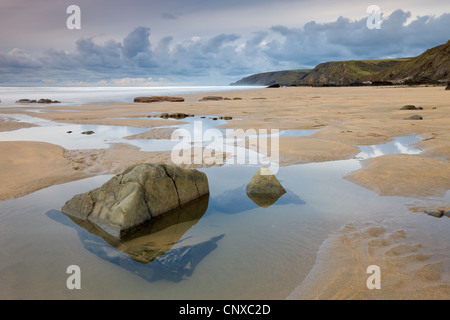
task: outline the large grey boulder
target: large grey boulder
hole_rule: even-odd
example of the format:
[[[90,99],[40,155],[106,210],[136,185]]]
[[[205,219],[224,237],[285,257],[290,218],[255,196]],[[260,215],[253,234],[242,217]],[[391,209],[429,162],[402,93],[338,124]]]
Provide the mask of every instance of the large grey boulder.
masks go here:
[[[183,206],[191,201],[209,193],[209,187],[206,174],[195,169],[185,169],[172,165],[143,163],[131,166],[122,173],[113,177],[102,186],[83,194],[76,195],[63,206],[62,213],[83,220],[89,221],[114,237],[119,239],[129,233],[148,222],[170,211]]]
[[[255,203],[259,206],[265,208],[269,207],[277,201],[280,197],[286,193],[286,191],[272,172],[266,167],[261,167],[256,173],[249,182],[246,187],[246,192],[248,197]]]
[[[87,220],[80,220],[70,216],[62,215],[58,210],[51,210],[45,214],[55,221],[76,229],[81,243],[85,249],[103,259],[139,276],[148,281],[168,280],[178,282],[192,275],[197,265],[218,246],[217,242],[225,236],[213,230],[197,232],[186,234],[191,228],[197,224],[208,209],[209,196],[205,195],[200,198],[190,202],[184,206],[171,211],[163,215],[121,239],[114,238]]]

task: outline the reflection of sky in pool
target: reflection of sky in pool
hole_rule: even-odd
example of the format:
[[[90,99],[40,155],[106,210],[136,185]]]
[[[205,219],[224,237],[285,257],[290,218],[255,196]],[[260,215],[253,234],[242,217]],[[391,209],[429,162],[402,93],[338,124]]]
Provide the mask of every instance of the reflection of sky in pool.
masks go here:
[[[421,150],[411,146],[411,144],[419,141],[420,139],[416,137],[410,136],[404,137],[398,137],[394,138],[394,140],[384,144],[365,146],[358,146],[362,150],[356,157],[359,159],[365,159],[391,154],[418,154],[422,152]]]
[[[0,202],[0,242],[4,259],[0,259],[0,283],[5,284],[5,290],[0,291],[0,297],[23,299],[79,298],[80,292],[84,299],[183,299],[283,299],[297,287],[313,267],[319,247],[328,236],[347,223],[388,218],[392,216],[407,222],[402,228],[432,230],[447,242],[449,220],[430,218],[424,214],[402,215],[410,199],[399,197],[384,197],[341,178],[346,174],[362,167],[357,159],[289,166],[280,168],[277,178],[293,197],[284,202],[282,197],[272,206],[264,208],[236,201],[237,197],[245,200],[246,194],[242,187],[248,183],[258,168],[242,166],[201,168],[207,174],[210,187],[209,205],[205,214],[195,223],[185,223],[174,226],[182,238],[162,257],[164,261],[175,258],[185,243],[208,244],[205,240],[224,236],[212,246],[191,251],[197,265],[180,281],[172,281],[173,269],[165,271],[158,265],[163,261],[155,261],[146,265],[140,265],[130,260],[125,253],[109,245],[103,239],[72,222],[59,211],[64,202],[76,194],[90,190],[102,184],[112,176],[100,176],[50,187],[18,199]],[[65,272],[68,265],[79,264],[82,274],[82,291],[63,290],[68,276]],[[161,270],[157,281],[147,281],[135,272],[136,268],[144,268],[139,272]],[[450,193],[441,200],[448,201]]]
[[[85,149],[108,148],[110,143],[129,142],[121,138],[131,135],[140,133],[146,131],[146,128],[138,128],[119,126],[88,125],[68,124],[63,124],[32,117],[20,115],[10,117],[26,122],[35,124],[39,126],[0,133],[0,141],[35,141],[52,143],[67,149]],[[91,135],[81,134],[86,131],[94,131],[95,133]]]
[[[227,130],[217,128],[228,122],[220,119],[214,120],[208,117],[201,119],[200,116],[190,117],[180,120],[180,125],[172,125],[169,127],[178,127],[189,132],[191,139],[191,144],[180,143],[180,140],[160,139],[124,139],[126,137],[147,131],[153,128],[140,128],[123,126],[91,125],[65,124],[25,115],[8,115],[8,117],[19,121],[31,123],[37,125],[37,127],[25,128],[7,132],[0,132],[0,141],[37,141],[55,144],[67,149],[87,149],[108,148],[111,143],[126,143],[137,147],[144,151],[169,151],[175,148],[182,148],[194,146],[199,146],[200,141],[205,148],[205,146],[216,147],[214,143],[214,139],[209,138],[205,138],[205,134],[208,130],[213,129],[225,137]],[[303,136],[311,134],[315,130],[283,130],[279,132],[279,136]],[[234,139],[224,139],[224,144],[228,143],[234,146]],[[94,131],[94,135],[86,135],[81,133],[87,131]],[[273,136],[269,130],[267,135],[260,135],[260,137],[268,137]],[[136,119],[132,117],[128,119]],[[219,145],[217,149],[221,149]],[[149,119],[145,117],[142,119]]]
[[[225,299],[234,298],[283,299],[304,279],[314,264],[319,247],[329,234],[347,222],[403,212],[407,199],[399,197],[383,197],[341,178],[346,174],[362,167],[359,160],[386,154],[401,153],[413,154],[421,151],[409,146],[420,139],[413,137],[399,137],[388,143],[374,146],[360,146],[361,152],[356,159],[281,167],[276,177],[288,192],[269,207],[259,207],[245,194],[245,187],[259,166],[237,165],[199,169],[207,174],[210,187],[209,205],[203,216],[195,223],[174,225],[182,238],[160,259],[143,266],[131,261],[122,251],[117,250],[99,237],[78,226],[60,213],[61,206],[75,194],[88,191],[104,183],[111,176],[101,176],[50,187],[18,199],[0,202],[0,242],[3,252],[11,259],[0,259],[0,283],[14,281],[15,287],[8,294],[18,298],[34,297],[39,292],[39,298],[60,297],[60,282],[67,280],[53,277],[72,264],[79,264],[83,271],[83,293],[86,299],[101,296],[105,298],[194,299],[210,298]],[[17,116],[21,120],[42,126],[0,133],[0,140],[26,140],[51,142],[67,148],[107,148],[109,143],[122,142],[134,145],[146,150],[168,150],[180,141],[160,140],[128,140],[123,138],[152,128],[63,124],[26,116]],[[180,280],[172,281],[174,269],[161,269],[159,264],[177,257],[178,251],[189,249],[196,265]],[[310,134],[315,130],[280,130],[280,136],[301,136]],[[202,130],[213,129],[226,121],[202,119]],[[187,129],[195,137],[195,118],[182,119],[187,123],[176,127]],[[18,266],[14,270],[15,280],[10,280],[10,262]],[[151,272],[156,275],[147,281],[141,277]],[[42,267],[31,272],[30,261]],[[46,281],[46,291],[40,290],[41,281]],[[81,135],[86,130],[96,131],[93,135]],[[191,260],[183,261],[181,266],[191,265]],[[19,277],[31,273],[34,281],[27,277]],[[197,246],[182,247],[186,243],[192,243]],[[216,288],[211,291],[212,280]],[[69,299],[71,292],[64,292]],[[226,130],[218,129],[223,135]],[[273,290],[275,284],[280,290]]]
[[[190,135],[190,140],[182,139],[183,132],[179,140],[161,139],[124,139],[128,137],[154,128],[141,128],[122,126],[66,124],[24,115],[9,115],[7,117],[34,124],[38,127],[25,128],[12,131],[0,132],[0,141],[38,141],[52,143],[67,149],[89,149],[108,148],[111,143],[126,143],[137,147],[144,151],[169,151],[178,149],[202,146],[217,150],[234,153],[234,157],[249,156],[255,152],[249,149],[249,145],[235,146],[235,142],[243,140],[227,137],[228,130],[218,127],[228,122],[220,119],[214,120],[207,117],[203,119],[198,116],[185,118],[180,120],[180,125],[171,125],[171,127],[177,127]],[[368,146],[359,146],[361,151],[355,158],[360,159],[366,159],[389,154],[418,154],[422,151],[410,145],[421,139],[411,136],[405,137],[397,137],[388,143]],[[297,137],[310,135],[317,130],[279,130],[277,134],[269,130],[256,130],[257,137],[271,137],[275,136],[286,137]],[[213,137],[205,135],[208,131],[218,133],[224,139],[216,141]],[[243,139],[256,137],[249,131],[244,131]],[[81,134],[86,131],[95,131],[92,135]],[[234,147],[227,149],[227,145]],[[246,151],[242,152],[243,146]]]

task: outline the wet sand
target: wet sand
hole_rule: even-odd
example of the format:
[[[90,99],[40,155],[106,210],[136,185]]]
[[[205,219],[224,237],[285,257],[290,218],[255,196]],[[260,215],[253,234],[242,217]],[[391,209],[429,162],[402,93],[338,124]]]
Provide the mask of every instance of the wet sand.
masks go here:
[[[221,128],[298,130],[319,129],[307,137],[280,137],[280,165],[287,165],[354,158],[359,150],[357,146],[378,144],[390,141],[395,137],[415,135],[423,139],[414,145],[424,150],[421,155],[385,155],[366,161],[361,169],[346,175],[346,179],[384,196],[397,195],[421,198],[443,195],[450,187],[450,115],[449,92],[442,87],[408,87],[300,88],[290,87],[233,92],[207,93],[229,98],[240,97],[242,100],[199,101],[205,94],[182,95],[187,100],[182,103],[131,103],[105,102],[73,107],[63,105],[48,107],[43,113],[29,112],[36,106],[5,108],[0,111],[4,116],[11,114],[23,114],[66,123],[134,126],[151,128],[166,125],[177,125],[181,122],[152,117],[145,119],[126,119],[132,117],[156,116],[160,113],[182,112],[199,116],[229,116],[234,118]],[[391,230],[381,223],[373,225],[349,225],[326,241],[311,274],[289,298],[320,298],[343,299],[379,297],[368,296],[361,287],[344,287],[350,277],[367,278],[365,271],[357,262],[367,258],[367,250],[371,250],[377,261],[383,261],[387,274],[396,275],[397,260],[378,247],[411,251],[414,269],[417,275],[437,281],[439,290],[427,283],[412,293],[407,286],[388,297],[433,298],[432,291],[439,297],[449,295],[448,286],[441,283],[439,261],[434,265],[414,251],[414,244],[405,240],[404,231]],[[7,182],[0,185],[0,200],[16,198],[48,186],[99,174],[118,173],[133,162],[170,162],[170,152],[144,152],[130,145],[114,145],[109,149],[83,150],[68,150],[47,143],[31,142],[0,142],[0,174]],[[155,129],[126,139],[150,139],[167,138],[170,131]],[[0,131],[15,130],[10,121],[1,121]],[[319,281],[319,275],[330,262],[335,268]],[[399,110],[406,104],[421,106],[423,110]],[[403,120],[414,114],[421,114],[424,120]],[[387,282],[395,288],[396,281],[407,281],[393,277]],[[345,266],[352,266],[348,271]]]
[[[448,161],[426,157],[418,155],[395,154],[397,155],[387,155],[369,159],[361,170],[346,175],[345,178],[360,185],[369,189],[373,190],[380,195],[387,196],[392,195],[410,197],[423,197],[439,195],[444,195],[450,188],[450,164]]]
[[[420,165],[420,174],[414,175],[414,183],[427,185],[432,179],[436,190],[445,191],[449,184],[441,179],[434,179],[439,162],[434,159],[450,160],[450,105],[447,101],[449,92],[442,87],[304,88],[286,88],[208,93],[231,99],[238,97],[242,100],[200,101],[204,94],[184,95],[186,102],[134,103],[104,102],[72,107],[62,105],[46,107],[44,112],[37,113],[32,109],[41,110],[40,106],[5,108],[0,111],[6,117],[10,114],[23,114],[60,122],[82,124],[101,124],[152,128],[165,125],[180,125],[179,121],[158,118],[158,114],[180,112],[204,116],[230,116],[234,118],[221,128],[245,129],[295,129],[299,130],[320,129],[307,137],[280,137],[280,157],[281,165],[316,162],[352,158],[357,152],[357,145],[371,145],[390,141],[393,137],[418,135],[424,139],[416,144],[424,151],[421,158],[427,165]],[[351,180],[368,188],[386,195],[399,193],[394,191],[396,185],[403,183],[402,177],[417,170],[417,161],[394,161],[397,157],[382,157],[376,160],[377,173],[373,162],[359,173],[350,175]],[[93,165],[98,172],[109,172],[111,164],[89,161],[75,171],[73,166],[67,166],[63,176],[78,176],[83,173],[91,173]],[[168,130],[151,131],[127,139],[150,138],[168,138]],[[51,184],[55,175],[49,167],[46,171],[39,170],[41,175],[39,180],[42,188]],[[123,163],[142,161],[141,153],[132,152],[126,157],[116,159],[118,167],[123,167]],[[25,123],[2,121],[0,127],[1,131],[32,125]],[[381,187],[375,182],[380,179],[379,172],[387,170],[392,174],[383,176],[385,187]],[[15,171],[14,164],[5,162],[0,169],[8,172]],[[423,110],[399,110],[406,104],[421,106]],[[18,174],[16,182],[18,186],[27,184],[28,179]],[[403,120],[413,114],[421,114],[424,120]],[[28,156],[30,166],[39,166],[31,152]],[[6,193],[14,195],[11,191],[1,187],[0,196]],[[157,156],[155,160],[170,161],[168,157]],[[53,147],[55,156],[61,151]],[[16,194],[23,195],[27,191],[21,191]],[[430,194],[424,190],[423,196]],[[59,167],[57,175],[62,174]],[[420,189],[415,195],[422,194]]]
[[[382,222],[370,222],[346,225],[324,242],[320,248],[315,266],[303,282],[287,298],[291,300],[297,299],[320,300],[329,299],[350,300],[354,299],[363,300],[371,299],[376,300],[399,300],[403,299],[414,300],[447,300],[450,296],[450,282],[448,268],[450,262],[446,250],[448,244],[447,239],[436,239],[431,246],[428,238],[430,230],[419,232],[405,231],[403,227],[409,223],[405,221],[384,221]],[[380,269],[380,289],[368,289],[367,280],[374,272],[366,269],[371,265],[377,265]]]
[[[17,121],[8,117],[0,117],[0,132],[17,130],[19,129],[33,127],[34,125],[29,123]]]
[[[166,162],[170,160],[170,152],[141,152],[135,147],[127,145],[115,144],[108,149],[83,150],[71,151],[50,143],[21,141],[13,142],[0,142],[0,174],[2,178],[2,185],[0,189],[0,201],[20,197],[52,185],[64,183],[102,174],[114,174],[123,170],[128,166],[137,162]]]

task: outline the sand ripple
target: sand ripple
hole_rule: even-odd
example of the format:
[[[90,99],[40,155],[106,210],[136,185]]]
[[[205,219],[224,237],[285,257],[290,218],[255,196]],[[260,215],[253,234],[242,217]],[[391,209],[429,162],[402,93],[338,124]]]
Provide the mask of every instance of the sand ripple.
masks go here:
[[[315,266],[300,286],[289,295],[288,299],[448,299],[450,295],[449,271],[450,259],[446,245],[438,249],[403,228],[397,229],[398,225],[382,223],[348,224],[326,240],[321,247]],[[366,272],[369,265],[376,265],[380,267],[381,273],[381,289],[368,290],[366,282],[370,275]]]

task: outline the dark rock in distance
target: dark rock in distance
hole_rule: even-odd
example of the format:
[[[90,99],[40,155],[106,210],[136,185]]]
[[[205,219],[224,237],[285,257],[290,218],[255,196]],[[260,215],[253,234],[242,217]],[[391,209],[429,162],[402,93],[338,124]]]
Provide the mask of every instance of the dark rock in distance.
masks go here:
[[[407,105],[403,106],[400,110],[418,110],[418,108],[416,106],[412,105]]]
[[[200,101],[220,101],[224,99],[223,97],[219,96],[205,96],[207,97],[203,97]]]
[[[37,103],[37,100],[25,99],[19,99],[21,100],[17,100],[16,103]]]
[[[41,99],[37,100],[33,99],[19,99],[21,100],[17,100],[16,103],[48,103],[46,104],[53,103],[60,103],[60,101],[48,99]]]
[[[134,102],[137,103],[144,103],[163,102],[183,102],[186,100],[185,99],[181,97],[163,96],[152,96],[148,97],[138,97],[134,98]]]
[[[278,84],[274,84],[267,86],[267,88],[280,88],[280,85]]]
[[[437,211],[425,211],[425,213],[429,215],[437,218],[441,218],[445,213],[445,211],[443,210],[439,210]]]
[[[371,84],[371,86],[389,86],[393,85],[393,82],[389,81],[372,81]]]
[[[449,82],[445,90],[450,90],[450,84]]]
[[[60,101],[48,99],[40,99],[36,102],[39,103],[60,103]]]
[[[81,132],[81,134],[87,135],[91,135],[95,133],[94,131],[90,130],[88,131]]]
[[[423,120],[423,117],[420,115],[415,114],[415,115],[410,116],[410,117],[403,119],[406,120]]]
[[[160,115],[160,118],[166,119],[170,118],[179,119],[183,119],[187,117],[193,117],[195,116],[191,114],[179,113],[174,113],[172,114],[164,113]]]

